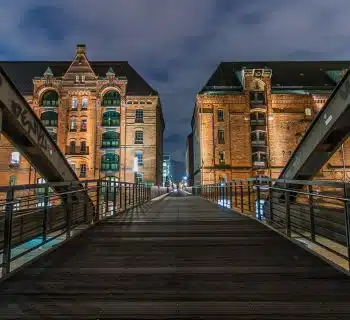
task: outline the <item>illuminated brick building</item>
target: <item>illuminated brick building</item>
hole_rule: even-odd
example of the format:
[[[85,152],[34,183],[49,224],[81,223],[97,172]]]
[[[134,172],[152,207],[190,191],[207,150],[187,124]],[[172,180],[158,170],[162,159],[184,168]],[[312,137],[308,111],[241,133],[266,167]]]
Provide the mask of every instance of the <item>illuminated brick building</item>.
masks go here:
[[[277,178],[311,122],[320,110],[348,67],[350,62],[247,62],[221,63],[197,96],[192,119],[193,151],[194,167],[193,171],[195,184],[204,183],[217,183],[221,180],[226,180],[253,177],[260,175]],[[337,151],[319,173],[317,178],[342,180],[347,167],[350,163],[350,143],[346,141],[343,154],[341,149]]]
[[[5,71],[9,76],[57,142],[59,147],[81,179],[90,179],[104,177],[130,182],[139,181],[160,185],[162,181],[162,164],[164,123],[159,95],[127,62],[112,61],[108,62],[91,62],[87,60],[85,45],[78,45],[74,61],[0,62]],[[0,184],[5,185],[9,183],[24,184],[39,182],[40,176],[23,157],[18,154],[4,136],[0,138]]]

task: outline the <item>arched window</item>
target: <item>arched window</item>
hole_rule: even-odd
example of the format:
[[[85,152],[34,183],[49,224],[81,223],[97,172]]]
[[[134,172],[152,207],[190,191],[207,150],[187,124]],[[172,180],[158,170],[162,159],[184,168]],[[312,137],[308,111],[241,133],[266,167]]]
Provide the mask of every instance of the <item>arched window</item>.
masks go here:
[[[117,148],[119,147],[120,139],[120,135],[118,132],[112,131],[108,131],[102,134],[102,148]]]
[[[70,154],[74,154],[76,149],[76,143],[73,139],[73,141],[70,141],[69,150]]]
[[[72,103],[71,108],[73,110],[77,110],[78,106],[78,99],[77,97],[73,97],[72,99]]]
[[[103,97],[102,106],[109,106],[113,107],[120,106],[120,96],[118,92],[114,90],[109,90],[111,91],[106,92]]]
[[[86,141],[84,140],[82,140],[80,144],[80,148],[81,152],[85,152],[86,150]]]
[[[43,112],[40,117],[43,124],[48,127],[57,127],[58,123],[58,115],[56,112],[52,111],[45,111],[47,112]]]
[[[77,122],[75,118],[73,117],[71,118],[70,131],[76,131],[77,129]]]
[[[56,91],[50,90],[43,93],[41,100],[41,106],[48,107],[56,107],[58,104],[58,95]]]
[[[86,110],[88,107],[88,98],[86,97],[85,96],[82,100],[82,108],[81,106],[82,110]]]
[[[116,126],[120,126],[120,115],[118,112],[112,111],[106,111],[108,112],[104,112],[102,116],[102,126],[110,126],[114,127]]]
[[[119,157],[117,154],[111,153],[107,153],[103,155],[101,159],[101,171],[118,171],[119,169]]]

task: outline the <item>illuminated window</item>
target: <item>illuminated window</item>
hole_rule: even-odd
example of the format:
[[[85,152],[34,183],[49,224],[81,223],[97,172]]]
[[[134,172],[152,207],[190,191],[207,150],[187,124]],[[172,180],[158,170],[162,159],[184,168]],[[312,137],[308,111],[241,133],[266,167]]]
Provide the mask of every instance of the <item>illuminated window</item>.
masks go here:
[[[313,114],[312,113],[311,108],[305,108],[305,115],[309,117]]]
[[[86,110],[88,107],[88,98],[84,97],[82,100],[82,110]]]
[[[76,75],[76,77],[75,82],[78,83],[79,83],[79,75]]]
[[[76,119],[74,117],[71,119],[70,130],[71,131],[76,131],[77,125]]]
[[[19,165],[20,161],[20,153],[16,151],[14,152],[12,152],[11,155],[11,164],[18,165]]]
[[[72,104],[71,106],[72,110],[77,110],[78,106],[78,99],[77,97],[73,97],[72,100]]]
[[[219,163],[221,164],[225,164],[225,154],[222,150],[222,152],[219,152]]]
[[[84,83],[85,81],[85,75],[82,75],[81,78],[81,82]]]
[[[135,183],[143,183],[143,174],[138,172],[135,172]]]
[[[136,151],[135,156],[137,159],[137,164],[141,166],[143,165],[143,152],[137,152]]]

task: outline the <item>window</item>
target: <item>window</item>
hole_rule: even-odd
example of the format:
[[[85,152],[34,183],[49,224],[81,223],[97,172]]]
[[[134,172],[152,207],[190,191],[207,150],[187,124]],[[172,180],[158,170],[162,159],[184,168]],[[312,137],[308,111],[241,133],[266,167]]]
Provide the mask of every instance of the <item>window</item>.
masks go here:
[[[120,106],[120,96],[117,91],[113,90],[109,91],[103,96],[102,106],[112,106],[117,107],[115,106]]]
[[[86,177],[86,174],[87,168],[86,164],[81,164],[80,167],[80,177]]]
[[[88,107],[88,98],[84,97],[82,100],[82,110],[86,110]]]
[[[76,147],[76,143],[75,141],[71,141],[69,147],[69,154],[75,154]]]
[[[255,145],[264,145],[266,140],[266,135],[265,131],[260,130],[256,130],[252,132],[251,135],[252,144]]]
[[[311,108],[305,108],[305,115],[309,117],[313,114],[312,113]]]
[[[76,75],[76,77],[75,82],[78,83],[79,83],[79,75]]]
[[[138,172],[135,172],[135,183],[143,183],[143,174]]]
[[[142,109],[137,109],[135,113],[135,122],[141,123],[144,122],[144,118],[143,120],[144,114]]]
[[[45,107],[56,107],[58,104],[58,94],[54,91],[46,91],[42,96],[42,98],[41,105]]]
[[[17,177],[15,176],[10,176],[9,181],[9,185],[11,186],[15,186],[17,183]]]
[[[119,169],[119,156],[113,153],[107,153],[103,155],[101,159],[101,171],[118,171]]]
[[[218,144],[223,144],[225,143],[224,134],[224,130],[218,130]]]
[[[219,110],[218,109],[217,114],[218,121],[224,121],[224,111],[223,110]]]
[[[76,169],[76,165],[74,163],[70,163],[71,167],[73,170],[74,172]]]
[[[81,78],[81,82],[84,83],[85,81],[85,75],[82,75]]]
[[[143,131],[136,131],[135,134],[135,144],[143,144]]]
[[[108,131],[102,134],[102,148],[118,148],[119,146],[119,141],[120,137],[119,133],[118,133],[114,131]]]
[[[73,97],[72,100],[72,104],[71,106],[72,110],[77,110],[78,106],[78,101],[77,97]]]
[[[84,139],[82,142],[81,140],[80,148],[81,152],[86,152],[86,148],[87,150],[86,146],[86,142]]]
[[[267,164],[267,154],[264,152],[256,152],[252,154],[253,166],[258,167],[265,167]]]
[[[15,165],[19,165],[20,161],[20,153],[16,151],[14,152],[12,152],[11,155],[11,161],[10,159],[11,164]]]
[[[256,105],[260,105],[265,104],[265,96],[264,92],[263,92],[254,91],[249,93],[250,101],[251,104]]]
[[[51,127],[57,127],[58,123],[58,115],[56,112],[52,111],[45,111],[47,112],[43,112],[40,116],[40,118],[44,126]]]
[[[255,112],[250,114],[250,120],[252,125],[265,125],[266,123],[265,118],[265,114],[261,112]]]
[[[143,152],[137,152],[136,151],[135,156],[137,159],[137,165],[142,166],[143,166]]]
[[[120,115],[118,112],[112,111],[106,111],[108,112],[104,112],[102,116],[102,126],[112,127],[116,127],[120,126]]]
[[[87,121],[88,120],[85,119],[81,120],[81,131],[85,132],[86,130],[87,132]]]
[[[223,152],[219,152],[219,164],[225,164],[225,153]]]
[[[77,123],[76,124],[76,119],[73,117],[71,120],[70,131],[76,131]]]

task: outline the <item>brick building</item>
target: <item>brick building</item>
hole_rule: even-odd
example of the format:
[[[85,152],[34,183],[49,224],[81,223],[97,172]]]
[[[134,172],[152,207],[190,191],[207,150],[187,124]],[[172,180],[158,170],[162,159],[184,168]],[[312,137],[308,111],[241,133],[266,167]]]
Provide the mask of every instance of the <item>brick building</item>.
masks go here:
[[[147,183],[160,185],[162,181],[162,164],[164,123],[159,95],[126,61],[93,62],[87,59],[85,45],[78,45],[73,61],[0,62],[1,66],[9,76],[54,138],[63,153],[81,179],[90,179],[106,177],[128,182],[141,181]],[[40,174],[17,152],[2,134],[0,140],[0,185],[37,183],[40,179]]]
[[[193,149],[194,167],[193,171],[195,184],[204,183],[217,183],[222,180],[226,180],[253,177],[260,175],[277,178],[311,122],[320,110],[348,67],[350,62],[227,62],[221,63],[197,96],[192,119]],[[336,152],[318,174],[317,178],[343,180],[350,162],[350,145],[348,139],[344,144],[344,154],[341,149]]]
[[[193,135],[192,133],[187,136],[186,143],[185,161],[186,165],[186,174],[188,186],[192,186],[193,184]]]

